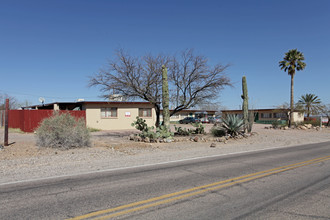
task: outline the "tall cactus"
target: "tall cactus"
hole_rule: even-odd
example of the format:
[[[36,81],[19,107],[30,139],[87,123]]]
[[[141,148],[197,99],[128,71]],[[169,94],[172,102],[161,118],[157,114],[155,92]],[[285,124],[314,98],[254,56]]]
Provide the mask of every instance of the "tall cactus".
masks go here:
[[[170,124],[170,120],[169,103],[169,91],[168,84],[167,69],[163,64],[162,67],[162,96],[163,114],[163,126],[167,129],[169,129]]]
[[[244,75],[242,78],[242,89],[243,95],[241,96],[243,100],[243,112],[244,128],[244,132],[247,132],[249,124],[249,120],[248,119],[249,115],[248,110],[248,94],[246,78]]]

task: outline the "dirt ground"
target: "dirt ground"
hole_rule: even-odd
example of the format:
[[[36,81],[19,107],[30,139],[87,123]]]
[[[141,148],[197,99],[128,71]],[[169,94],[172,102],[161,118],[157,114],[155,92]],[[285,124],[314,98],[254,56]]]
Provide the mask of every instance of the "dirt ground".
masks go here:
[[[109,150],[129,155],[145,151],[156,150],[167,150],[177,148],[181,148],[191,142],[188,137],[182,137],[180,142],[164,143],[160,144],[140,143],[130,141],[128,137],[130,134],[139,133],[134,128],[133,130],[109,131],[100,131],[91,133],[92,144],[92,148],[61,150],[49,148],[39,148],[36,144],[36,135],[32,133],[25,133],[9,132],[9,145],[0,150],[0,160],[6,160],[23,158],[36,157],[44,155],[51,155],[72,154],[78,151],[90,151],[94,153],[98,150]],[[323,128],[320,132],[314,129],[306,130],[288,129],[290,130],[282,130],[264,129],[270,125],[267,125],[254,124],[253,131],[256,135],[246,139],[240,140],[231,140],[226,144],[235,146],[244,144],[253,145],[294,145],[330,141],[330,128]],[[205,130],[207,133],[206,137],[210,140],[213,138],[209,132],[213,125],[205,124]],[[0,128],[0,144],[3,144],[4,131]],[[196,143],[195,144],[210,146],[212,141]],[[194,129],[194,127],[190,125],[176,125],[182,127]],[[172,131],[174,131],[174,127],[172,124]]]

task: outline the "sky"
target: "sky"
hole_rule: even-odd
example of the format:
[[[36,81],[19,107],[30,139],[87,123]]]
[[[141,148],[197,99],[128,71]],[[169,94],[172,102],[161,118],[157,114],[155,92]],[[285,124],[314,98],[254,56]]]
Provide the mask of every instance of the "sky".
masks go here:
[[[19,101],[31,104],[39,104],[38,97],[44,97],[46,103],[68,101],[83,99],[87,101],[99,101],[102,94],[98,87],[88,88],[88,79],[106,65],[108,60],[113,58],[116,49],[123,48],[136,56],[142,56],[148,53],[156,54],[160,53],[171,54],[187,49],[193,48],[196,54],[201,54],[207,57],[210,65],[220,63],[224,65],[231,64],[226,73],[234,85],[221,90],[218,101],[225,109],[238,109],[242,104],[241,93],[242,95],[241,80],[244,74],[247,79],[250,108],[272,108],[290,101],[290,76],[279,68],[279,64],[288,50],[296,48],[305,55],[306,69],[295,74],[294,95],[296,102],[303,94],[312,93],[318,96],[324,104],[330,104],[329,84],[330,80],[330,0],[252,0],[204,1],[186,0],[165,1],[151,0],[28,0],[0,0],[0,92],[16,97]]]

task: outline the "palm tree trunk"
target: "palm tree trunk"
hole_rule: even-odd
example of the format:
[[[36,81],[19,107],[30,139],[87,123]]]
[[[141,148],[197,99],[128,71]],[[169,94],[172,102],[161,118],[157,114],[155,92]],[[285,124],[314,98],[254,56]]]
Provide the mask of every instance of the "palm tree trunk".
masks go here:
[[[291,84],[290,99],[290,114],[289,127],[291,127],[293,123],[293,119],[294,103],[294,73],[292,73],[291,76]]]

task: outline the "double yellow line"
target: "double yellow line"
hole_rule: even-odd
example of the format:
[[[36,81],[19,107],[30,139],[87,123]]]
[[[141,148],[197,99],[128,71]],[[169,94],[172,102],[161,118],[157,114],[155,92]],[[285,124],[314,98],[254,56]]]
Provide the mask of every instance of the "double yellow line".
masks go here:
[[[246,175],[225,180],[201,186],[188,189],[181,191],[152,198],[145,200],[132,203],[105,210],[102,210],[79,216],[69,219],[71,220],[94,219],[102,220],[108,219],[130,213],[149,208],[172,202],[177,200],[181,200],[190,197],[210,191],[216,190],[234,185],[240,183],[246,182],[268,176],[278,173],[313,164],[318,163],[325,161],[330,160],[330,155],[318,158],[284,166],[279,167]]]

